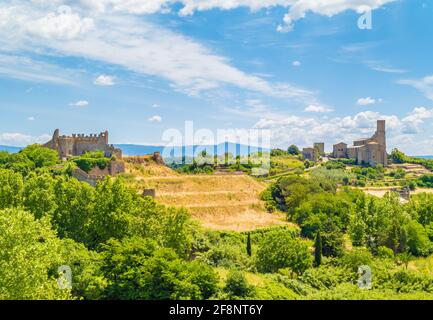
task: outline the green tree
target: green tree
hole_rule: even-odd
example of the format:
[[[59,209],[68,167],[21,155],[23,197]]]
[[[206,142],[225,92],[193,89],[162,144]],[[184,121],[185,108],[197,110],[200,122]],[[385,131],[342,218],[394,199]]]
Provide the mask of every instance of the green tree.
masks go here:
[[[393,149],[391,153],[391,158],[394,163],[402,163],[406,162],[406,155],[402,152],[397,149]]]
[[[21,174],[14,172],[10,170],[0,169],[0,209],[16,207],[20,206],[22,203],[23,181]]]
[[[61,290],[58,285],[57,280],[57,267],[66,264],[60,252],[63,243],[56,237],[55,232],[50,229],[49,223],[46,219],[36,220],[33,215],[24,211],[15,209],[7,209],[0,212],[0,300],[11,299],[67,299],[71,298],[70,290]]]
[[[93,213],[89,226],[88,231],[89,240],[88,244],[90,248],[96,248],[100,243],[104,243],[111,238],[121,239],[128,234],[128,228],[131,215],[134,215],[137,211],[138,198],[139,196],[136,192],[129,188],[119,179],[113,179],[109,177],[98,184],[95,189],[95,197]]]
[[[319,267],[321,265],[322,261],[322,239],[320,233],[320,231],[318,231],[316,235],[315,243],[314,248],[314,265],[315,267]]]
[[[20,153],[13,154],[3,153],[1,158],[0,159],[0,168],[2,167],[6,169],[9,169],[15,172],[20,173],[24,176],[28,175],[31,171],[35,169],[35,164],[24,155]]]
[[[322,224],[320,228],[321,232],[322,242],[322,250],[323,256],[330,257],[340,257],[343,253],[343,245],[344,241],[343,234],[341,230],[333,219],[327,218]]]
[[[112,239],[102,246],[103,261],[101,269],[109,283],[105,291],[105,297],[109,299],[142,299],[146,300],[187,299],[208,299],[216,292],[218,277],[211,267],[197,262],[186,262],[180,259],[172,249],[161,248],[153,241],[141,238],[135,237],[133,238],[126,238],[121,241]]]
[[[263,240],[257,252],[257,266],[260,271],[268,273],[272,273],[284,268],[289,268],[298,274],[301,274],[312,265],[312,257],[306,244],[300,239],[294,236],[286,230],[276,230],[278,231],[269,232]]]
[[[252,254],[251,241],[251,236],[249,232],[247,235],[247,241],[246,250],[249,257],[250,255],[250,258]]]
[[[57,151],[47,148],[41,146],[36,144],[34,144],[27,147],[20,151],[21,154],[25,156],[34,163],[36,168],[40,168],[55,165],[58,161],[58,155]]]
[[[407,244],[409,253],[415,256],[427,256],[431,253],[432,249],[432,244],[429,239],[428,235],[425,229],[421,224],[416,221],[411,220],[408,224],[407,229]]]
[[[298,155],[300,154],[300,150],[299,149],[296,145],[292,145],[288,147],[288,153],[292,155]]]
[[[94,300],[103,298],[104,291],[107,286],[107,281],[100,270],[102,262],[102,255],[95,251],[88,250],[83,244],[76,242],[71,239],[63,239],[60,252],[63,258],[63,264],[70,266],[73,278],[72,289],[72,294],[79,299],[83,299]]]
[[[86,183],[77,180],[73,178],[62,178],[57,179],[57,180],[54,186],[54,191],[56,206],[52,220],[54,228],[56,229],[60,237],[65,238],[70,238],[76,241],[86,243],[88,242],[88,229],[93,217],[95,197],[95,189]]]
[[[54,192],[54,188],[55,180],[48,174],[37,175],[33,172],[26,180],[23,193],[24,197],[24,204],[27,210],[28,210],[34,214],[37,219],[44,217],[42,216],[47,216],[51,217],[57,206]]]
[[[228,295],[229,299],[244,299],[248,297],[253,293],[253,289],[248,283],[244,273],[240,271],[234,271],[236,270],[230,272],[226,280],[226,283],[224,288],[224,292]]]

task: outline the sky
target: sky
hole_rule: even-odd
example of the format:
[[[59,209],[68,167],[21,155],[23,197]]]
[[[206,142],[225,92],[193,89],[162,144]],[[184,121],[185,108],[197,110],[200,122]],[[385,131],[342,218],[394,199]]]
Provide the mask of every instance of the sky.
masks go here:
[[[0,5],[0,145],[20,146],[48,141],[56,127],[62,134],[110,132],[110,142],[155,145],[164,144],[163,133],[170,129],[184,130],[185,121],[193,121],[195,129],[215,130],[229,128],[270,130],[272,147],[287,148],[291,143],[305,147],[324,140],[327,150],[332,150],[332,144],[372,135],[377,119],[387,119],[388,151],[396,147],[411,155],[433,155],[433,0],[118,0],[1,0]]]

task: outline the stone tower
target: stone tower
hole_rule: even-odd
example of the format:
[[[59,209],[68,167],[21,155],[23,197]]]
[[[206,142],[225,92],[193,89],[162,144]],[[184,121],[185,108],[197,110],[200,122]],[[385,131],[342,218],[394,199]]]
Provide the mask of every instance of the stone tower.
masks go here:
[[[372,137],[356,140],[352,147],[345,148],[346,144],[342,143],[334,145],[334,151],[333,156],[336,158],[350,158],[355,160],[359,164],[370,164],[371,166],[375,166],[379,164],[386,166],[387,164],[386,137],[386,120],[377,120],[377,127],[376,131]]]
[[[386,148],[386,121],[384,120],[377,120],[377,125],[376,138],[378,143]]]

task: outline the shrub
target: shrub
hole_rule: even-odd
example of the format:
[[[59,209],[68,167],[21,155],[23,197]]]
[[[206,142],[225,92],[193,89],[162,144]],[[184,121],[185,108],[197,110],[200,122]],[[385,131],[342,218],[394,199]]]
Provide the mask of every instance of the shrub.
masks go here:
[[[252,294],[253,290],[251,286],[248,283],[243,272],[239,271],[231,271],[228,276],[226,282],[224,289],[224,292],[227,293],[230,299],[242,298],[246,298]]]
[[[377,249],[377,255],[379,258],[386,259],[393,259],[394,257],[394,253],[391,249],[384,246],[379,246]]]
[[[313,260],[308,247],[301,239],[294,237],[289,233],[283,230],[268,233],[263,240],[257,253],[257,266],[260,271],[267,273],[275,272],[283,268],[289,268],[298,274],[302,274],[304,271],[312,266],[312,260]]]

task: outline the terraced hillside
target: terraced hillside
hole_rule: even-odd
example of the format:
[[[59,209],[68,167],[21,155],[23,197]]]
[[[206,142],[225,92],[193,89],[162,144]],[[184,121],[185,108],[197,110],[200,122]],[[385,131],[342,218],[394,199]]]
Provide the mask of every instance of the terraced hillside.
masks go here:
[[[269,226],[286,224],[283,214],[278,213],[272,214],[268,213],[259,197],[260,193],[266,188],[266,184],[257,181],[246,175],[181,175],[167,167],[155,164],[151,160],[140,164],[127,164],[127,170],[130,183],[140,192],[145,189],[151,188],[156,190],[156,201],[172,206],[187,208],[193,217],[199,221],[206,228],[217,230],[245,231]]]

